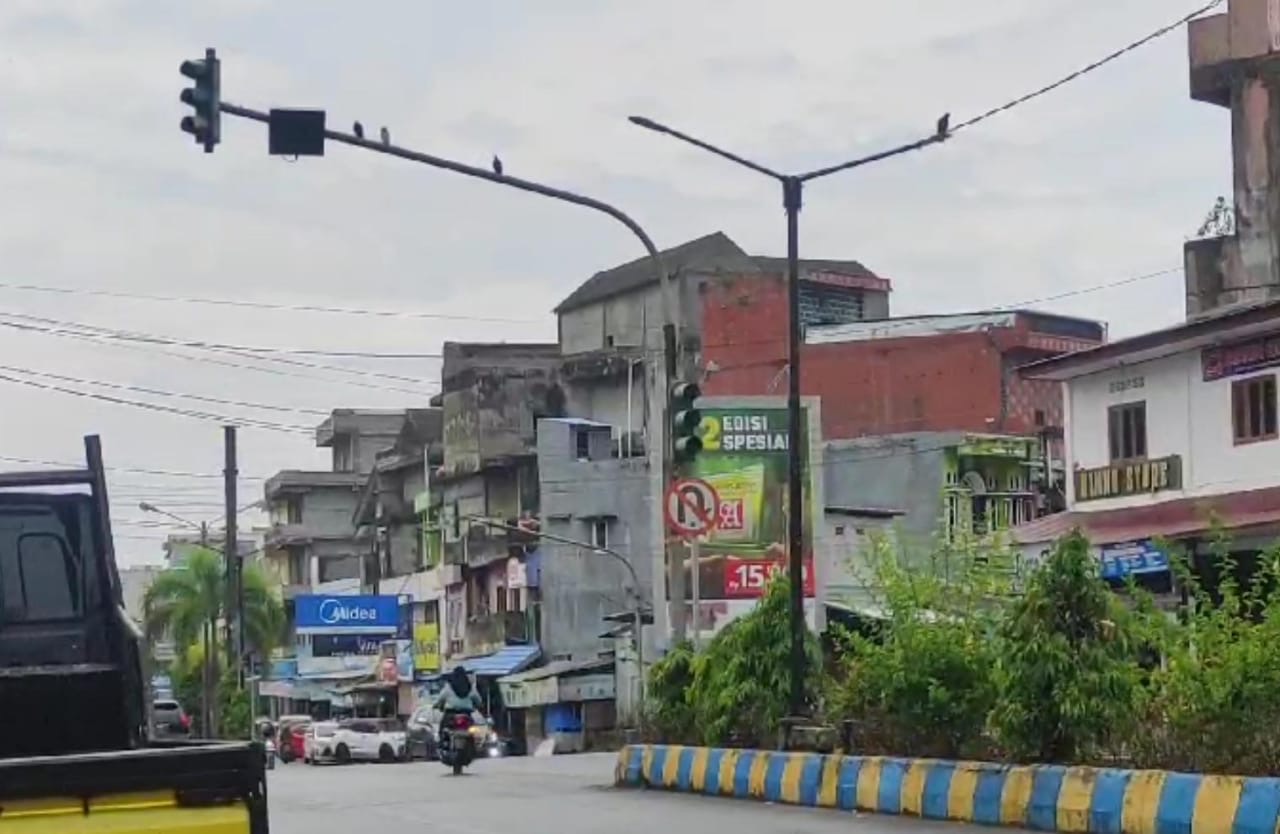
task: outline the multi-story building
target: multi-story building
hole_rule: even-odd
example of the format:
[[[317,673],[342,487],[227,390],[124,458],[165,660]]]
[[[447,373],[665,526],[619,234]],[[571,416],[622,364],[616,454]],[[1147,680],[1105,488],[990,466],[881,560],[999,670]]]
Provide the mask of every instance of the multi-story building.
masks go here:
[[[1168,556],[1155,540],[1171,542],[1193,556],[1192,566],[1211,587],[1218,577],[1205,564],[1212,537],[1225,531],[1240,567],[1247,572],[1260,549],[1271,545],[1280,531],[1280,433],[1277,429],[1277,368],[1280,364],[1280,240],[1280,139],[1272,128],[1280,112],[1280,84],[1271,70],[1280,54],[1280,23],[1271,0],[1229,0],[1226,12],[1197,19],[1188,24],[1191,97],[1232,111],[1233,201],[1218,235],[1186,243],[1186,323],[1033,365],[1023,371],[1027,377],[1062,386],[1068,468],[1067,511],[1014,530],[1027,560],[1038,560],[1058,537],[1076,528],[1087,536],[1100,560],[1102,576],[1119,583],[1132,576],[1173,604],[1175,583]]]
[[[395,444],[405,420],[405,412],[338,409],[317,428],[316,446],[332,449],[332,468],[327,471],[283,470],[265,483],[264,498],[272,526],[264,538],[265,558],[273,572],[285,580],[284,589],[286,600],[312,589],[359,591],[367,548],[357,539],[352,520],[363,488],[379,453]]]
[[[1231,536],[1238,561],[1246,562],[1280,535],[1280,436],[1277,419],[1277,368],[1280,364],[1280,301],[1241,308],[1028,366],[1026,375],[1063,385],[1068,478],[1067,511],[1014,529],[1027,560],[1039,559],[1054,540],[1076,528],[1085,534],[1097,551],[1105,576],[1120,579],[1132,572],[1162,590],[1171,590],[1170,562],[1153,542],[1158,538],[1181,543],[1190,553],[1207,554],[1215,525]]]
[[[560,355],[556,344],[444,344],[441,403],[443,411],[443,463],[432,480],[432,508],[440,533],[442,562],[459,568],[458,582],[448,584],[444,616],[446,657],[471,657],[494,653],[511,643],[534,647],[527,660],[537,655],[528,592],[521,578],[530,540],[517,530],[535,524],[539,514],[539,489],[536,457],[538,420],[564,414],[565,398],[559,379]]]
[[[664,295],[669,293],[680,328],[681,361],[676,373],[685,380],[700,380],[715,368],[707,361],[727,338],[721,331],[708,331],[706,311],[712,300],[733,296],[743,305],[785,284],[785,262],[779,258],[750,256],[725,235],[718,232],[663,251],[662,262],[673,278],[666,287],[659,283],[649,259],[642,259],[595,274],[557,306],[560,351],[565,356],[561,376],[567,398],[567,413],[610,425],[618,455],[644,458],[648,467],[647,506],[660,507],[667,474],[663,468],[665,393],[669,385],[664,362],[664,326],[667,322]],[[801,317],[804,325],[840,324],[887,317],[891,284],[856,261],[801,261]],[[635,556],[648,562],[642,570],[650,577],[657,639],[649,644],[650,657],[665,642],[681,612],[669,609],[665,566],[672,564],[661,545]],[[786,323],[785,308],[762,326],[759,337],[744,330],[732,335],[736,339],[768,338]],[[666,539],[660,512],[650,512],[645,540],[659,544]],[[716,390],[725,395],[768,393],[758,388],[748,391]]]

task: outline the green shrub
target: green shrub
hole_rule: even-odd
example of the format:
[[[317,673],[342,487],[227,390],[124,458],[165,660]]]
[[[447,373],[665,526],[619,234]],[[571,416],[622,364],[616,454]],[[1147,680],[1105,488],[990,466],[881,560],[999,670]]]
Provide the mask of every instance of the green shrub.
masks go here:
[[[1116,740],[1126,738],[1142,704],[1141,668],[1130,615],[1103,580],[1088,543],[1078,532],[1059,540],[1046,562],[1033,574],[1024,595],[1011,607],[999,628],[995,669],[996,703],[989,720],[996,742],[1015,760],[1064,763],[1083,761],[1115,747]]]
[[[950,582],[935,574],[913,572],[903,567],[904,560],[882,540],[875,542],[865,558],[870,562],[876,597],[884,618],[867,633],[844,632],[838,637],[834,679],[828,686],[829,715],[835,720],[852,722],[852,743],[857,752],[896,755],[955,757],[980,755],[985,748],[984,727],[993,702],[991,632],[1001,601],[991,592],[985,567],[989,560],[975,561],[969,552],[948,553]]]

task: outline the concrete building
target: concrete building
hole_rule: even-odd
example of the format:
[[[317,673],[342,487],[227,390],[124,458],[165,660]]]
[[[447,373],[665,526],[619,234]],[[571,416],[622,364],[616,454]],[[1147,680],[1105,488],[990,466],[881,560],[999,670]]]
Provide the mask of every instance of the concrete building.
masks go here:
[[[638,590],[640,607],[647,612],[651,606],[653,552],[662,546],[650,538],[650,516],[659,510],[649,502],[649,470],[644,459],[614,456],[610,425],[578,418],[544,419],[539,423],[538,456],[543,530],[558,537],[588,544],[583,547],[544,539],[536,554],[536,580],[540,627],[538,637],[545,656],[552,661],[593,661],[613,651],[614,640],[603,636],[608,626],[607,618],[634,610]],[[634,589],[630,573],[617,558],[591,548],[610,550],[629,561],[642,586]]]
[[[1028,311],[999,312],[906,317],[807,328],[802,353],[802,393],[822,398],[823,434],[827,440],[928,431],[1035,435],[1046,427],[1061,426],[1061,399],[1056,386],[1021,378],[1015,370],[1022,364],[1105,342],[1105,328],[1097,322]],[[737,281],[715,286],[704,298],[704,393],[711,395],[785,393],[787,358],[785,284],[743,296]]]
[[[273,573],[285,579],[284,592],[286,600],[328,583],[348,583],[358,591],[363,574],[364,549],[351,522],[362,490],[378,454],[395,444],[405,419],[405,411],[338,409],[316,429],[316,444],[332,450],[332,468],[328,471],[283,470],[272,477],[264,485],[264,496],[271,526],[264,539],[264,557]]]
[[[532,540],[510,529],[538,523],[540,504],[536,456],[538,420],[564,414],[565,396],[559,380],[560,354],[556,344],[480,344],[447,342],[444,346],[441,401],[443,412],[443,464],[432,479],[432,513],[438,519],[443,564],[459,567],[458,581],[447,585],[445,618],[445,657],[470,657],[495,653],[508,644],[533,644],[530,601],[523,579],[525,554]]]
[[[1273,69],[1280,50],[1280,18],[1274,0],[1229,0],[1226,12],[1196,19],[1189,24],[1190,93],[1193,99],[1230,109],[1232,130],[1234,230],[1230,234],[1186,243],[1185,247],[1187,317],[1202,316],[1233,305],[1254,303],[1280,296],[1280,145],[1274,128],[1280,115],[1280,82]]]
[[[1171,591],[1169,562],[1151,541],[1158,537],[1184,544],[1191,552],[1204,553],[1214,519],[1232,536],[1238,559],[1245,562],[1280,535],[1280,438],[1277,420],[1277,368],[1280,364],[1280,301],[1244,307],[1029,366],[1023,372],[1030,377],[1063,385],[1067,458],[1067,511],[1014,529],[1027,560],[1038,560],[1058,537],[1078,528],[1091,540],[1107,577],[1119,579],[1132,573],[1152,582],[1157,590]]]
[[[660,285],[647,257],[595,274],[557,306],[559,347],[564,358],[561,374],[567,413],[610,425],[618,455],[643,458],[648,464],[648,506],[660,506],[665,483],[662,464],[665,394],[669,384],[663,359],[666,286]],[[722,297],[727,286],[749,299],[784,284],[785,265],[781,258],[750,256],[723,233],[717,232],[663,251],[663,264],[673,277],[673,311],[680,325],[683,361],[677,372],[686,380],[700,379],[706,358],[719,346],[724,335],[704,333],[707,299]],[[801,261],[801,316],[807,325],[845,323],[888,316],[891,284],[856,261]],[[654,600],[667,600],[664,548],[654,547],[647,573],[652,579]],[[672,628],[666,604],[655,605],[655,631],[663,645]],[[646,540],[656,542],[666,541],[660,512],[651,512]],[[765,393],[759,389],[748,392],[726,391],[718,393]]]

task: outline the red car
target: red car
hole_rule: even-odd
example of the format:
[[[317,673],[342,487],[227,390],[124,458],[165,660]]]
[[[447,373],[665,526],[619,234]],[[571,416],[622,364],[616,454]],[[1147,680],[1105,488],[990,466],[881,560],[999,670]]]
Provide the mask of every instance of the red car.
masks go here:
[[[304,742],[307,730],[312,722],[311,716],[302,715],[291,715],[282,717],[279,721],[277,734],[278,754],[282,762],[288,763],[294,760],[303,760],[305,756]]]

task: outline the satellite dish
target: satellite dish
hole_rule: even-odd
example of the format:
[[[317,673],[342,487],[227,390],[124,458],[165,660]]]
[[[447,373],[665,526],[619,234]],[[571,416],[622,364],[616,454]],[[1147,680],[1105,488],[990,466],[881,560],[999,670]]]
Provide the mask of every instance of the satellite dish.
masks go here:
[[[986,483],[981,474],[975,471],[968,471],[961,478],[961,483],[974,494],[984,494],[988,491]]]

